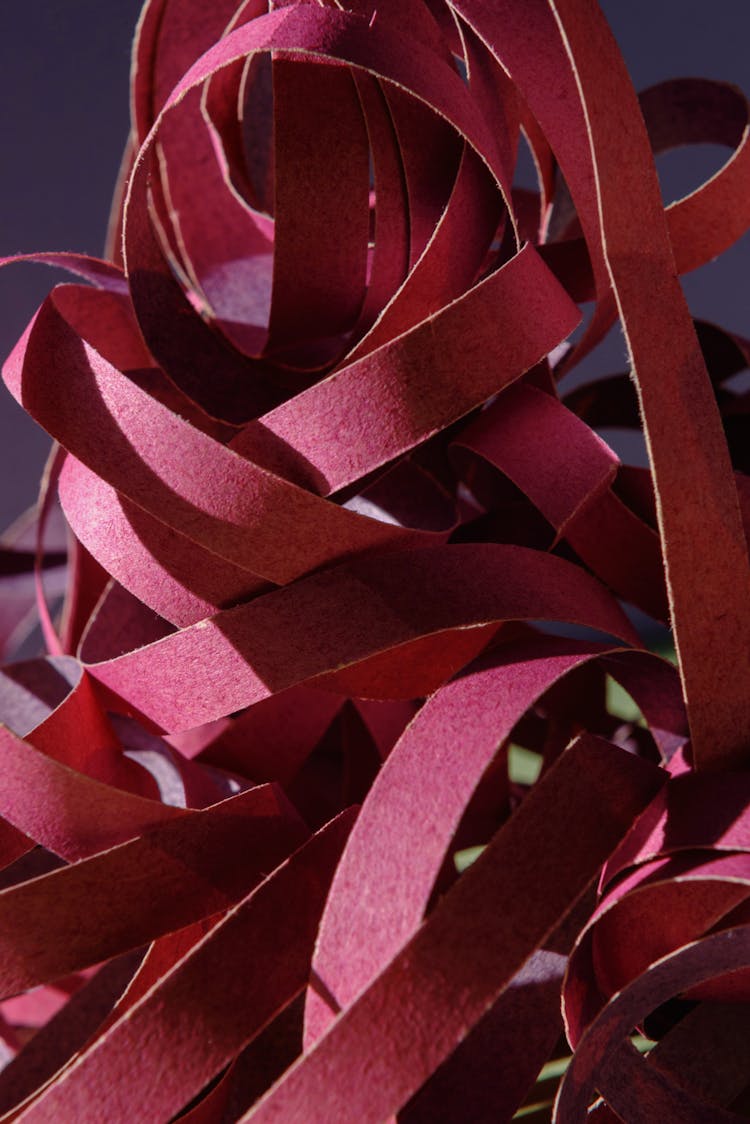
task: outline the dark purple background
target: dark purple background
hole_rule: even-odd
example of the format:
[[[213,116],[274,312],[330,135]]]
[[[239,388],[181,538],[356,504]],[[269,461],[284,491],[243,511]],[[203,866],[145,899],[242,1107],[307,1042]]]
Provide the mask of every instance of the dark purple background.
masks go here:
[[[139,0],[4,0],[0,34],[0,255],[23,251],[65,249],[101,253],[111,194],[127,129],[129,46],[140,6]],[[697,75],[722,79],[750,88],[750,0],[604,0],[604,6],[638,89],[671,76]],[[0,528],[34,501],[41,469],[49,442],[2,389],[0,393]],[[748,280],[750,273],[750,242],[747,237],[719,261],[687,279],[684,285],[694,313],[749,335]],[[0,271],[0,353],[4,358],[55,277],[43,266],[18,266]],[[659,162],[667,200],[684,194],[722,164],[726,151],[707,147],[669,155]],[[615,337],[594,360],[593,369],[604,372],[622,365],[622,344]]]

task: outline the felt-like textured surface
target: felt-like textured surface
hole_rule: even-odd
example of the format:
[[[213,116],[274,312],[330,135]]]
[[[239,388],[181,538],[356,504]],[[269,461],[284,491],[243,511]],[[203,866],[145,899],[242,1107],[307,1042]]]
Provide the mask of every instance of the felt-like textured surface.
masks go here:
[[[750,225],[750,129],[746,96],[718,80],[674,79],[637,94],[595,0],[359,0],[306,2],[147,0],[133,47],[131,134],[113,204],[107,261],[69,253],[19,256],[72,274],[46,298],[3,365],[14,398],[55,440],[36,508],[0,542],[0,931],[2,1120],[257,1121],[506,1120],[549,1090],[534,1084],[565,1029],[573,1054],[552,1112],[555,1120],[734,1120],[747,1092],[742,1030],[748,1002],[750,599],[746,368],[749,342],[690,316],[678,278],[731,247]],[[712,143],[725,148],[726,163],[688,196],[664,206],[653,157],[674,147]],[[582,382],[567,377],[615,323],[626,335],[631,370]],[[617,427],[644,433],[650,467],[627,464],[606,439]],[[655,622],[676,646],[675,664],[644,647]],[[522,136],[535,159],[536,186],[516,182]],[[657,1041],[643,1059],[629,1040],[637,1027]],[[44,655],[22,648],[38,618]]]

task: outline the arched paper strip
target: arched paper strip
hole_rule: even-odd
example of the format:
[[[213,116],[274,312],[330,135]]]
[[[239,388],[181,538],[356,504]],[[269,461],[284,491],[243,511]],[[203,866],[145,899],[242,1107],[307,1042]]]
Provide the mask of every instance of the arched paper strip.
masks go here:
[[[632,651],[622,651],[602,659],[607,670],[636,701],[660,750],[665,763],[669,762],[678,749],[687,741],[689,732],[678,672],[671,662],[652,653]]]
[[[354,325],[364,299],[368,230],[368,168],[369,148],[362,111],[353,79],[349,72],[276,56],[272,62],[275,123],[274,134],[274,204],[275,224],[272,292],[269,325],[270,351],[315,339],[324,339],[344,333]],[[312,211],[307,208],[307,200],[314,200]]]
[[[637,378],[654,479],[673,624],[691,727],[694,757],[697,767],[723,767],[745,760],[750,729],[745,702],[750,688],[750,664],[745,657],[750,643],[750,589],[746,583],[748,556],[723,433],[703,360],[674,270],[655,173],[648,173],[647,139],[633,111],[627,136],[615,135],[622,115],[604,91],[616,90],[620,108],[634,98],[624,66],[601,14],[586,0],[574,12],[568,0],[558,0],[556,12],[581,88],[597,181],[597,195],[608,264]],[[707,539],[714,544],[711,558],[696,556],[696,542]],[[648,237],[649,262],[639,259],[636,282],[632,261]],[[686,435],[693,432],[701,454],[686,457]],[[631,169],[631,181],[624,189],[622,168]],[[662,346],[655,346],[653,329],[657,326]],[[694,428],[700,416],[700,435]]]
[[[694,985],[750,965],[750,926],[742,926],[715,934],[686,946],[652,966],[649,971],[612,999],[594,1024],[587,1030],[563,1079],[555,1106],[555,1120],[562,1124],[573,1124],[582,1118],[593,1098],[600,1071],[606,1080],[606,1064],[633,1027],[658,1005]],[[650,1100],[646,1112],[654,1111],[658,1118],[667,1119],[675,1106],[675,1100]],[[684,1114],[692,1109],[690,1096],[686,1093],[677,1104],[678,1119],[705,1121],[706,1115],[693,1116]],[[735,1113],[723,1113],[717,1105],[711,1105],[712,1120],[736,1121]],[[618,1083],[620,1094],[626,1094],[625,1084]],[[637,1096],[638,1086],[631,1084]],[[664,1096],[670,1097],[669,1090],[664,1090]],[[640,1101],[638,1112],[644,1107]]]
[[[68,659],[54,657],[17,662],[6,666],[0,674],[0,699],[5,725],[22,737],[45,721],[51,713],[68,695],[80,679],[80,669]]]
[[[160,798],[165,804],[179,808],[205,808],[224,798],[234,795],[252,786],[239,779],[214,769],[199,767],[157,734],[147,731],[136,721],[126,716],[111,714],[111,722],[121,742],[125,758],[136,763],[154,779]]]
[[[224,1115],[239,1117],[277,1078],[293,1061],[299,1050],[299,1023],[300,997],[298,996],[280,1012],[266,1028],[254,1038],[219,1080],[217,1084],[211,1083],[209,1090],[195,1106],[184,1114],[185,1124],[216,1124],[216,1115],[220,1105],[225,1105]]]
[[[604,852],[612,847],[636,808],[654,791],[654,771],[643,763],[591,739],[582,740],[561,758],[483,853],[373,983],[310,1050],[242,1120],[258,1122],[289,1120],[298,1115],[316,1124],[349,1115],[373,1124],[397,1110],[456,1046],[533,951],[540,946],[586,888]],[[539,878],[545,869],[545,893],[536,897],[534,910],[521,889]],[[456,957],[457,948],[472,949],[472,956]],[[577,824],[573,838],[568,831],[568,816]],[[445,956],[450,959],[450,973],[446,972]]]
[[[59,489],[61,504],[72,529],[105,568],[147,606],[174,624],[186,626],[268,589],[270,584],[246,569],[220,557],[132,503],[73,457],[68,456],[60,476]],[[374,518],[384,526],[384,534],[400,534],[415,545],[442,544],[447,540],[456,522],[455,508],[434,480],[409,463],[401,462],[344,505],[352,512]]]
[[[127,283],[122,269],[110,262],[82,254],[67,252],[41,252],[32,254],[21,254],[0,258],[0,267],[11,264],[25,262],[43,264],[66,270],[83,278],[93,284],[117,293],[127,293]]]
[[[112,787],[53,759],[15,736],[8,730],[0,729],[0,752],[6,783],[1,799],[0,814],[20,831],[67,860],[75,861],[117,844],[157,825],[180,817],[179,810],[160,801]],[[153,797],[157,796],[157,786],[152,781],[148,788]],[[92,818],[90,809],[96,806],[97,818]]]
[[[457,444],[478,454],[500,468],[540,509],[561,538],[566,535],[568,527],[587,505],[595,502],[614,480],[619,462],[612,450],[551,395],[525,384],[511,387],[458,436]]]
[[[147,134],[173,87],[192,63],[219,38],[229,22],[237,6],[236,0],[219,0],[211,5],[209,10],[197,0],[147,0],[141,13],[134,46],[133,101],[132,110],[140,144]]]
[[[750,1041],[747,1006],[731,1002],[721,1003],[702,1002],[692,1009],[648,1051],[648,1065],[676,1079],[677,1083],[693,1093],[706,1099],[710,1104],[729,1105],[745,1091],[750,1063]],[[603,1107],[589,1115],[597,1124],[606,1118],[601,1114]]]
[[[472,149],[465,146],[453,188],[444,210],[423,253],[402,285],[390,288],[388,301],[369,332],[348,353],[344,362],[347,366],[433,315],[435,311],[461,297],[476,281],[500,220],[501,208],[500,196],[487,171]]]
[[[658,621],[669,622],[669,610],[659,536],[612,490],[604,492],[574,518],[567,526],[567,540],[579,556],[597,576],[620,596]]]
[[[150,352],[174,383],[208,413],[232,421],[241,421],[269,408],[278,401],[279,395],[264,376],[264,371],[239,354],[220,334],[198,316],[176,277],[175,263],[165,257],[156,214],[149,192],[149,180],[154,154],[150,152],[135,164],[125,208],[124,243],[130,293],[141,330]],[[167,329],[168,323],[180,322],[181,330],[177,336]]]
[[[558,678],[596,658],[611,663],[600,647],[547,638],[504,647],[479,662],[428,700],[403,734],[369,793],[348,843],[332,887],[316,949],[313,970],[325,984],[325,992],[309,991],[306,1014],[306,1041],[310,1044],[332,1020],[332,1002],[345,1007],[384,963],[421,918],[450,841],[479,778],[520,717]],[[645,657],[644,678],[658,674],[657,660]],[[653,710],[645,700],[644,708],[651,718]],[[668,727],[671,720],[662,714],[660,721]],[[639,674],[637,666],[629,669],[631,676]],[[376,869],[377,879],[364,873]],[[637,696],[639,689],[625,678]]]
[[[678,272],[682,274],[712,260],[740,238],[750,222],[750,206],[745,188],[750,171],[750,108],[743,92],[727,84],[701,79],[676,79],[653,86],[638,96],[654,152],[661,152],[678,145],[701,143],[720,143],[735,150],[731,158],[704,184],[666,209],[668,227]]]
[[[273,180],[272,135],[273,111],[271,59],[269,55],[249,55],[238,59],[209,77],[203,87],[202,97],[205,116],[211,127],[213,144],[220,153],[222,172],[227,187],[270,240],[273,229]],[[249,0],[239,6],[233,20],[233,28],[256,17],[258,7],[267,8],[264,0]]]
[[[179,113],[167,116],[160,131],[159,150],[163,158],[162,179],[167,181],[170,204],[169,222],[179,236],[184,265],[197,294],[204,298],[211,315],[219,322],[223,332],[238,349],[249,354],[260,354],[265,343],[270,293],[270,261],[273,245],[255,217],[227,187],[213,137],[202,114],[202,90],[196,89],[183,101]],[[196,208],[196,195],[201,206]]]
[[[141,795],[153,795],[153,788],[137,768],[130,767],[123,759],[121,745],[109,722],[95,685],[78,662],[70,657],[54,657],[17,666],[8,673],[25,692],[14,717],[13,729],[49,757],[101,781]]]
[[[598,250],[605,235],[607,268],[611,273],[634,364],[652,460],[673,615],[689,710],[696,760],[714,767],[742,760],[750,733],[743,700],[747,698],[750,667],[743,655],[750,644],[750,599],[746,579],[748,560],[724,439],[704,365],[675,275],[655,172],[651,169],[647,138],[636,111],[630,114],[627,137],[621,129],[622,107],[635,99],[623,64],[600,13],[589,3],[535,3],[538,36],[532,61],[521,37],[522,22],[513,21],[513,0],[496,13],[509,15],[507,29],[500,41],[481,4],[460,0],[452,4],[478,32],[485,28],[493,49],[515,77],[558,155],[589,243],[595,274],[603,277]],[[715,543],[714,563],[696,557],[696,544],[707,539]],[[559,81],[569,87],[564,103],[548,79],[553,56]],[[702,455],[684,459],[686,435],[693,431]],[[535,71],[542,63],[542,50],[549,52],[544,80]],[[622,169],[630,169],[632,182],[623,188]],[[643,260],[643,237],[649,245],[649,261]],[[727,603],[733,605],[730,627],[725,619]],[[705,658],[708,652],[721,652],[722,659]],[[700,417],[700,436],[695,429],[696,417]]]
[[[178,809],[160,801],[160,790],[151,775],[138,762],[138,753],[128,756],[107,719],[87,674],[72,660],[16,665],[12,680],[8,672],[3,679],[4,715],[13,717],[18,729],[30,731],[25,742],[6,729],[0,730],[0,755],[6,780],[0,799],[0,811],[7,822],[3,826],[4,845],[10,849],[7,862],[30,846],[27,836],[72,862],[112,846],[179,815]],[[194,776],[195,770],[178,759],[170,765],[188,787],[181,801],[191,794],[202,804],[215,802],[227,788],[217,787],[210,776]],[[92,818],[91,807],[97,807],[97,816]],[[68,678],[59,673],[62,666]]]
[[[409,210],[410,251],[409,256],[410,269],[414,268],[423,255],[450,197],[461,158],[461,147],[458,139],[444,122],[402,89],[388,87],[384,90],[401,152]]]
[[[416,38],[410,41],[407,50],[396,26],[385,19],[369,21],[358,16],[330,9],[322,11],[291,5],[236,29],[197,62],[173,89],[168,105],[176,104],[186,91],[232,62],[253,51],[273,48],[330,57],[368,70],[415,94],[453,124],[473,145],[481,157],[492,167],[497,160],[495,144],[489,130],[471,109],[464,86],[454,68]]]
[[[398,290],[407,275],[409,262],[408,243],[408,203],[401,154],[388,105],[381,84],[370,75],[354,73],[354,79],[365,119],[372,164],[372,181],[375,205],[371,214],[373,247],[368,263],[367,287],[356,332],[366,332],[394,292]]]
[[[576,326],[580,315],[530,246],[526,246],[514,259],[464,295],[410,331],[332,375],[249,426],[233,443],[243,454],[286,476],[286,449],[293,467],[299,458],[305,475],[322,494],[337,490],[449,425],[536,364]],[[474,325],[470,346],[465,337],[466,318]],[[521,307],[515,300],[523,292]]]
[[[88,342],[110,363],[122,371],[144,369],[153,365],[153,361],[143,341],[128,296],[118,291],[66,283],[55,287],[55,306],[77,335]]]
[[[386,569],[379,559],[357,561],[317,575],[214,617],[120,658],[89,668],[97,680],[122,697],[127,704],[168,730],[186,729],[245,707],[283,689],[322,675],[337,690],[337,672],[380,653],[441,632],[513,619],[570,619],[638,643],[620,608],[594,580],[562,559],[521,548],[482,544],[392,554]],[[410,698],[430,692],[471,657],[462,650],[457,668],[442,661],[434,672],[417,662],[410,679],[404,674],[396,684],[388,681],[390,697]],[[186,698],[183,682],[200,665],[200,690]],[[278,642],[293,627],[297,640],[292,651]]]
[[[161,978],[167,974],[194,949],[225,919],[229,911],[223,911],[206,917],[158,937],[152,941],[127,987],[108,1013],[98,1031],[97,1037],[101,1037],[145,996],[151,991]]]
[[[54,505],[56,485],[64,455],[57,445],[53,444],[47,459],[42,476],[37,504],[36,533],[36,555],[34,565],[37,610],[44,639],[49,653],[54,656],[62,655],[63,647],[51,617],[44,584],[44,571],[45,539],[47,528]]]
[[[745,773],[729,773],[714,776],[687,774],[673,778],[638,821],[605,868],[604,883],[629,867],[686,849],[710,849],[717,852],[750,851],[750,818],[746,813],[750,803],[750,779]]]
[[[680,855],[665,861],[643,864],[636,873],[627,876],[614,887],[591,922],[592,956],[598,986],[605,996],[614,994],[664,955],[713,929],[726,927],[728,917],[750,897],[750,856],[745,855],[720,855],[705,862],[694,856]],[[712,997],[740,1001],[748,998],[747,979],[740,976],[733,980],[727,992]]]
[[[117,491],[79,461],[68,456],[60,480],[60,500],[67,519],[81,541],[97,558],[100,564],[152,609],[178,626],[194,623],[225,605],[244,600],[268,587],[268,583],[258,578],[249,571],[219,557],[123,498]]]
[[[168,106],[177,104],[186,91],[251,50],[273,47],[322,53],[330,50],[332,29],[352,54],[347,60],[394,77],[398,83],[411,90],[416,82],[419,95],[427,80],[427,102],[453,122],[457,110],[459,129],[471,140],[480,155],[492,165],[494,158],[494,142],[476,117],[460,110],[467,97],[458,76],[433,55],[422,51],[419,60],[412,49],[407,63],[399,38],[389,35],[381,42],[380,26],[373,36],[365,21],[329,10],[319,15],[314,8],[291,8],[270,14],[237,29],[190,70],[186,80],[176,87]],[[148,216],[147,178],[150,164],[149,149],[144,147],[135,168],[126,208],[125,236],[129,276],[137,313],[150,348],[176,380],[183,383],[205,405],[211,401],[228,415],[251,410],[252,395],[248,400],[250,368],[243,368],[219,347],[209,331],[193,317],[186,319],[181,340],[169,339],[162,329],[163,316],[188,315],[188,304],[163,259]],[[189,368],[199,354],[212,373],[213,386],[200,387]],[[443,88],[450,81],[453,99],[446,99]],[[265,393],[260,383],[254,392],[257,412],[257,395]],[[232,380],[235,384],[234,403],[230,404]],[[441,67],[441,81],[437,85],[433,79]],[[477,127],[483,139],[477,144]],[[244,402],[237,398],[241,386]]]
[[[0,577],[0,652],[5,660],[17,657],[29,635],[38,623],[36,583],[33,555],[15,551],[10,552],[2,551],[3,564],[14,572]],[[62,596],[66,590],[67,574],[66,567],[59,565],[48,567],[45,576],[45,588],[50,596]]]
[[[516,87],[504,71],[496,67],[481,41],[473,33],[469,27],[454,19],[455,29],[460,38],[458,46],[463,57],[467,80],[473,98],[478,109],[489,123],[495,123],[502,176],[500,183],[502,195],[508,211],[507,217],[512,229],[513,239],[518,240],[517,217],[513,212],[513,183],[521,129],[525,123],[525,108]],[[446,20],[454,14],[446,12]]]
[[[148,775],[138,766],[124,757],[121,745],[108,721],[92,681],[77,662],[68,658],[52,658],[17,664],[4,673],[0,682],[4,716],[9,729],[3,729],[4,751],[10,776],[17,777],[4,797],[10,818],[31,815],[34,823],[33,794],[25,791],[19,775],[24,772],[24,757],[32,773],[37,765],[43,773],[54,772],[58,762],[86,782],[95,780],[126,793],[148,798],[156,795],[156,789]],[[44,790],[49,797],[58,787],[53,783]],[[16,735],[28,739],[23,744]]]
[[[567,952],[584,916],[590,910],[590,902],[585,898],[548,940],[545,948],[532,956],[484,1017],[416,1095],[399,1114],[406,1124],[450,1124],[463,1117],[481,1124],[492,1124],[499,1119],[511,1118],[528,1093],[533,1100],[532,1086],[546,1060],[550,1058],[561,1033],[558,976],[564,972]]]
[[[288,581],[298,571],[331,560],[331,542],[343,553],[389,542],[409,542],[409,533],[338,508],[247,462],[189,425],[126,379],[73,334],[49,302],[40,310],[28,335],[23,373],[13,387],[40,423],[56,431],[62,444],[135,502],[214,552],[270,580]],[[255,521],[263,520],[263,537],[253,532],[253,509]],[[66,372],[59,382],[50,376],[56,364]],[[278,524],[276,544],[270,534],[270,519]],[[307,524],[308,543],[299,536]],[[296,540],[296,564],[290,548]],[[60,393],[49,394],[55,385]]]
[[[576,205],[591,260],[598,298],[602,298],[611,287],[605,264],[598,218],[596,188],[586,131],[584,111],[576,83],[576,75],[566,55],[558,33],[553,6],[545,0],[533,0],[533,6],[512,0],[500,0],[489,5],[485,0],[450,0],[450,6],[473,31],[513,80],[541,129],[564,175]],[[534,30],[534,48],[530,51],[529,26]]]
[[[89,613],[82,631],[75,655],[84,662],[94,662],[108,659],[157,640],[174,631],[173,626],[113,580],[108,579],[98,599]]]
[[[663,81],[639,94],[639,102],[655,155],[681,145],[697,143],[721,144],[734,149],[733,155],[711,178],[684,197],[668,204],[665,213],[677,271],[681,275],[708,263],[737,241],[747,228],[750,217],[744,185],[750,170],[750,136],[748,102],[743,93],[735,87],[714,81],[692,78]],[[577,291],[579,299],[590,299],[591,293],[590,281],[586,276],[586,247],[581,239],[570,238],[563,241],[548,243],[549,261],[565,264],[566,276],[586,278]]]
[[[660,1071],[647,1066],[637,1049],[629,1042],[624,1042],[613,1054],[609,1064],[616,1063],[617,1074],[608,1073],[606,1065],[600,1079],[609,1102],[618,1105],[619,1111],[615,1118],[623,1120],[623,1114],[646,1111],[655,1118],[680,1120],[690,1124],[723,1124],[738,1123],[742,1118],[736,1113],[725,1110],[711,1099],[705,1099],[684,1088],[681,1082],[672,1080]]]
[[[478,781],[518,720],[549,687],[570,670],[600,655],[600,646],[586,646],[549,638],[502,649],[468,668],[463,676],[442,688],[425,703],[402,736],[368,794],[337,870],[326,907],[312,965],[314,980],[306,1001],[306,1043],[309,1048],[342,1009],[375,978],[420,922],[453,835]],[[364,873],[375,870],[376,879]]]
[[[611,995],[623,988],[659,959],[709,932],[744,920],[750,873],[748,854],[720,854],[716,857],[697,850],[645,863],[610,886],[603,900],[580,934],[570,958],[563,990],[563,1007],[569,1041],[576,1046],[585,1029]],[[743,974],[722,985],[720,981],[711,986],[725,989],[702,993],[712,999],[745,1000],[748,989],[748,976]]]

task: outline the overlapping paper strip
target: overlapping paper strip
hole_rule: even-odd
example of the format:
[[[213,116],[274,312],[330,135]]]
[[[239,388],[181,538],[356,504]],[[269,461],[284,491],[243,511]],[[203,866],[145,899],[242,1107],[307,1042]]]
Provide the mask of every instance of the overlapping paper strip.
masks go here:
[[[749,104],[738,89],[699,78],[666,82],[636,97],[595,0],[361,0],[302,2],[148,0],[133,51],[132,132],[115,201],[107,262],[69,253],[33,257],[74,275],[48,296],[3,367],[7,388],[55,441],[36,511],[3,538],[0,625],[7,662],[0,678],[0,967],[3,1057],[0,1120],[305,1124],[530,1120],[731,1121],[750,1107],[750,629],[748,393],[736,379],[750,356],[748,341],[690,318],[677,278],[730,247],[750,224]],[[726,146],[727,161],[706,184],[664,209],[652,153],[704,141]],[[566,376],[618,320],[627,340],[631,371],[585,383]],[[597,431],[644,427],[651,469],[622,464]],[[522,135],[536,160],[538,190],[513,186]],[[672,627],[678,666],[646,649],[657,623]],[[553,1106],[546,1078],[573,1052]],[[37,616],[48,655],[29,658]]]

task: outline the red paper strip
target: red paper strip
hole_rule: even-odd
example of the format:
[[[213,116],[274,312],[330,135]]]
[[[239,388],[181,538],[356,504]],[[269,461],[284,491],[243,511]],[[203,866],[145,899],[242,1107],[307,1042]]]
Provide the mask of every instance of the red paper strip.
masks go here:
[[[562,1082],[555,1107],[555,1120],[562,1124],[575,1124],[583,1118],[601,1074],[605,1078],[604,1065],[630,1031],[656,1006],[699,982],[712,979],[750,965],[750,925],[718,933],[686,946],[660,961],[611,1001],[584,1036]],[[655,1119],[681,1119],[707,1122],[709,1110],[712,1120],[737,1120],[736,1114],[723,1112],[719,1105],[696,1105],[690,1094],[663,1083],[650,1085],[648,1100],[637,1100],[637,1112],[655,1113]],[[633,1100],[641,1090],[631,1082],[619,1082],[609,1090],[615,1107],[625,1095],[623,1111],[632,1114]],[[627,1084],[635,1095],[631,1098],[627,1094]]]
[[[85,1045],[127,985],[141,958],[141,951],[122,956],[112,961],[97,972],[93,979],[74,995],[57,1015],[35,1033],[32,1043],[28,1043],[21,1054],[0,1073],[0,1111],[5,1113],[38,1089],[79,1049]]]
[[[108,851],[0,893],[0,936],[3,951],[0,972],[0,990],[5,997],[138,947],[159,935],[229,907],[262,877],[269,862],[277,862],[304,838],[304,830],[271,786],[262,786],[198,813],[184,814]]]
[[[576,567],[555,557],[521,548],[479,544],[391,554],[387,569],[380,559],[360,560],[309,578],[209,619],[139,650],[90,669],[95,678],[125,700],[128,705],[170,731],[190,728],[250,705],[278,691],[324,675],[328,686],[371,697],[411,698],[431,692],[476,653],[462,645],[469,627],[516,619],[568,619],[633,641],[632,627],[604,589]],[[433,648],[434,667],[409,658],[408,644],[454,629],[460,630],[455,655],[449,650],[438,663],[438,645]],[[407,658],[398,673],[382,677],[383,664],[366,665],[367,658],[395,648],[399,648]],[[200,666],[200,687],[187,699],[183,684],[192,679],[195,666]],[[283,641],[292,629],[296,645],[291,651]],[[351,676],[364,663],[357,689]]]
[[[306,1000],[306,1042],[309,1047],[322,1034],[339,1010],[348,1006],[387,964],[422,919],[435,882],[462,815],[482,775],[518,720],[556,680],[600,654],[602,648],[549,639],[510,647],[472,667],[429,699],[402,735],[368,794],[335,876],[321,926],[313,962],[314,982]]]
[[[731,245],[750,224],[748,100],[720,82],[669,80],[636,98],[595,0],[219,0],[146,0],[134,48],[131,133],[113,203],[108,244],[115,265],[76,254],[20,256],[69,269],[78,280],[53,289],[3,368],[11,392],[59,444],[35,515],[0,542],[0,643],[14,652],[32,627],[34,579],[47,656],[6,666],[0,674],[0,972],[3,1000],[0,1093],[8,1120],[144,1119],[321,1121],[511,1119],[560,1036],[560,995],[575,1053],[557,1101],[558,1120],[729,1120],[746,1105],[750,830],[743,764],[750,742],[747,424],[747,340],[690,320],[676,278]],[[687,198],[663,208],[652,154],[705,141],[729,148],[728,162]],[[621,317],[635,374],[595,380],[559,400],[558,381]],[[675,627],[680,669],[645,650],[616,597]],[[644,426],[653,471],[623,466],[595,429]],[[635,647],[550,635],[544,621],[581,626]],[[521,133],[537,166],[537,190],[515,187]],[[659,1042],[643,1059],[629,1041],[635,1026]],[[578,344],[567,341],[592,297],[593,315]],[[51,599],[61,583],[67,548],[67,589],[60,619]],[[470,870],[458,876],[460,851],[485,848]]]
[[[528,23],[514,19],[515,0],[494,5],[492,19],[480,0],[455,0],[451,5],[488,40],[495,54],[517,81],[558,156],[587,237],[599,291],[604,292],[604,263],[611,279],[632,356],[651,455],[673,619],[689,713],[695,760],[710,768],[744,761],[750,732],[746,701],[750,691],[750,589],[747,584],[748,558],[726,447],[709,381],[676,275],[648,141],[623,62],[600,12],[590,0],[540,0],[534,3],[535,53],[527,52]],[[713,543],[710,558],[697,544]],[[548,80],[552,70],[558,77],[557,89]],[[508,25],[498,37],[499,18]]]
[[[365,124],[353,79],[347,71],[275,58],[272,64],[274,109],[275,226],[272,293],[269,326],[271,350],[338,335],[353,326],[364,298],[368,225],[368,146]],[[312,211],[306,206],[308,200],[315,200]]]
[[[470,291],[416,327],[342,369],[246,428],[234,444],[243,454],[288,477],[295,478],[295,462],[301,459],[308,482],[312,473],[315,490],[325,493],[337,490],[436,433],[477,406],[538,362],[575,328],[580,315],[531,247],[527,245],[515,258]],[[471,342],[466,340],[465,325],[468,317],[473,326]],[[291,448],[291,474],[283,451]]]
[[[254,1122],[303,1118],[314,1124],[348,1117],[372,1123],[397,1110],[457,1045],[525,961],[537,949],[586,888],[605,853],[611,849],[637,808],[653,793],[659,772],[592,739],[581,740],[563,756],[469,871],[443,899],[426,922],[357,1001],[341,1015],[314,1048],[242,1119]],[[524,889],[541,879],[546,890],[531,900]],[[569,817],[576,823],[575,834],[569,833]]]
[[[19,1120],[32,1122],[86,1119],[103,1112],[112,1123],[125,1124],[146,1105],[153,1119],[168,1119],[181,1108],[302,988],[306,979],[311,951],[328,884],[351,822],[352,814],[346,814],[325,828],[270,875],[228,914],[133,1006],[69,1066],[53,1084],[19,1116]],[[248,969],[238,976],[236,966],[251,945],[253,952]],[[132,1082],[132,1058],[136,1052],[141,1058],[138,1082]]]

